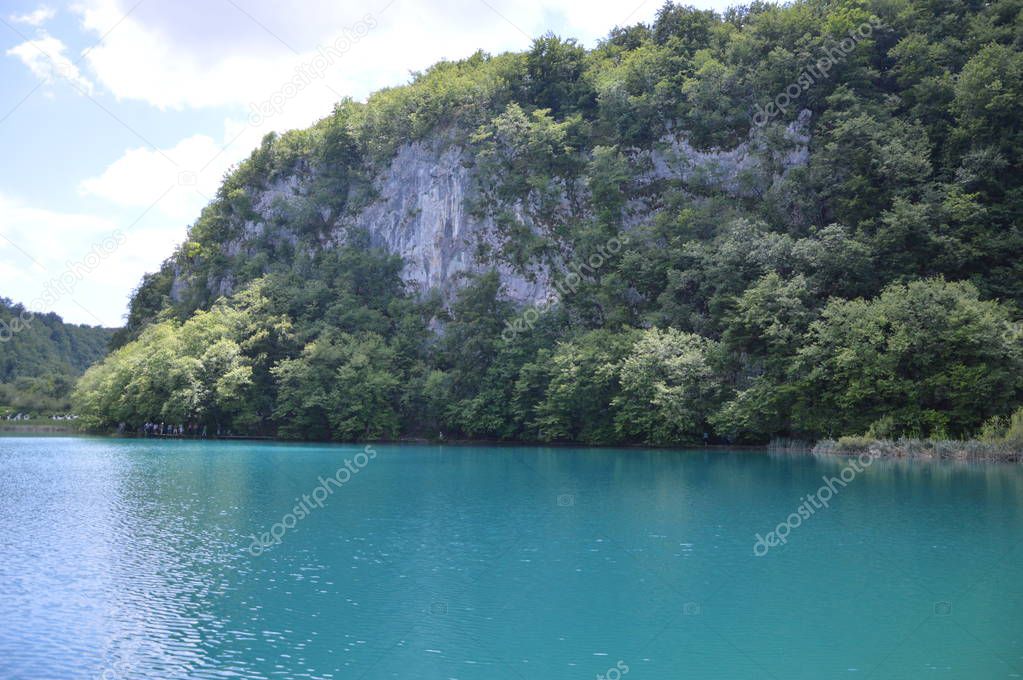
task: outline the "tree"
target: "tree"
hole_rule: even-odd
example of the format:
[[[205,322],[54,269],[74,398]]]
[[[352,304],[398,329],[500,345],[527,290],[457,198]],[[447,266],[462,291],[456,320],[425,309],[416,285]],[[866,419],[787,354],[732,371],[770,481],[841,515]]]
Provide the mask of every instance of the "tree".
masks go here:
[[[591,106],[592,92],[581,78],[586,51],[573,39],[563,40],[551,33],[534,40],[531,50],[526,57],[526,96],[537,108],[550,110],[556,115],[569,114]]]
[[[713,342],[703,337],[669,328],[664,330],[653,328],[643,331],[619,366],[621,390],[611,403],[617,410],[615,417],[615,430],[622,439],[661,445],[700,442],[708,431],[707,417],[713,411],[722,391],[721,379],[712,366]]]
[[[968,141],[978,146],[993,144],[1010,153],[1018,153],[1021,142],[1020,136],[1023,132],[1019,115],[1023,102],[1023,53],[1003,45],[992,44],[984,47],[963,67],[955,87],[955,99],[952,105],[958,124],[955,134],[963,142]]]
[[[344,441],[389,438],[397,436],[399,426],[398,403],[400,381],[394,369],[395,355],[380,336],[370,333],[355,336],[344,333],[329,333],[309,344],[298,358],[283,361],[272,371],[279,381],[279,396],[276,416],[282,436],[303,439],[332,439]]]
[[[630,348],[635,337],[635,331],[616,332],[607,330],[593,330],[569,342],[559,343],[553,354],[540,356],[546,365],[538,368],[549,375],[543,400],[535,405],[535,417],[531,424],[544,440],[580,441],[588,443],[610,443],[618,440],[614,425],[616,410],[614,401],[619,391],[619,364]],[[523,367],[523,372],[535,371],[532,366]]]
[[[1012,320],[1008,306],[980,299],[977,289],[968,283],[930,279],[888,286],[876,300],[831,301],[812,325],[794,368],[793,382],[797,388],[793,419],[800,430],[817,435],[862,433],[881,418],[888,418],[888,435],[969,436],[990,416],[999,414],[1023,397],[1023,344],[1018,335],[1007,332]]]
[[[721,343],[735,376],[731,382],[735,392],[710,419],[719,434],[743,442],[762,442],[773,436],[790,434],[791,391],[788,386],[789,372],[806,330],[816,314],[812,292],[805,277],[800,273],[787,281],[775,272],[769,272],[737,298],[728,313]]]

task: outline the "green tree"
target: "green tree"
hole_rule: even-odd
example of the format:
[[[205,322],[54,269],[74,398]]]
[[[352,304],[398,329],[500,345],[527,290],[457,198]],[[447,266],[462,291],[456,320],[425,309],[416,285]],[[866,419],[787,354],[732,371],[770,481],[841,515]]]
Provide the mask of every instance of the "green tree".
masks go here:
[[[831,301],[823,311],[820,320],[812,325],[795,367],[794,383],[798,390],[793,416],[800,430],[819,435],[861,434],[882,417],[891,419],[890,433],[939,437],[972,435],[986,419],[1019,402],[1023,388],[1023,342],[1007,331],[1012,320],[1008,306],[980,299],[974,285],[933,279],[890,286],[875,300]]]
[[[579,441],[589,443],[610,443],[618,440],[615,428],[616,409],[614,402],[620,390],[619,364],[630,348],[635,338],[635,331],[617,332],[606,330],[593,330],[569,342],[559,343],[553,353],[538,357],[546,366],[537,367],[549,376],[543,400],[536,404],[532,425],[542,439],[552,441]],[[524,367],[523,372],[536,371],[531,367]]]
[[[394,370],[395,354],[380,336],[369,333],[358,336],[341,333],[330,333],[307,345],[299,357],[282,361],[272,372],[280,382],[276,414],[281,436],[300,439],[333,439],[342,441],[389,438],[397,436],[399,425],[398,404],[400,381]]]
[[[707,417],[714,409],[723,388],[721,378],[713,368],[714,343],[706,338],[672,329],[661,330],[654,328],[643,331],[619,367],[620,392],[611,402],[616,409],[615,430],[623,440],[662,445],[699,442],[708,431]]]
[[[590,107],[593,95],[586,82],[581,78],[586,52],[574,39],[564,40],[549,33],[534,41],[531,49],[526,56],[526,96],[537,108],[550,110],[556,115],[568,114]]]

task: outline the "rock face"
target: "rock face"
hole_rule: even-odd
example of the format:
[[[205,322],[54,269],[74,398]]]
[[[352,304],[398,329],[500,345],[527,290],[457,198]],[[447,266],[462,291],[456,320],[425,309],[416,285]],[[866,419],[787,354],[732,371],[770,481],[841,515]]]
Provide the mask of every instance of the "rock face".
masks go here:
[[[262,239],[298,248],[331,247],[343,240],[347,225],[362,228],[370,235],[371,244],[401,256],[405,262],[404,279],[422,292],[435,289],[448,299],[464,280],[458,274],[484,271],[495,267],[493,261],[481,261],[478,252],[500,250],[501,239],[492,219],[470,212],[474,196],[474,179],[468,151],[448,139],[437,137],[402,145],[388,164],[378,170],[372,180],[374,198],[356,214],[332,223],[324,208],[312,211],[328,222],[327,233],[320,236],[319,244],[290,230],[287,214],[294,213],[316,171],[301,163],[292,174],[278,179],[252,197],[256,219],[243,223],[236,237],[221,246],[225,255],[233,258],[250,253],[250,244]],[[794,167],[808,163],[809,111],[804,112],[784,131],[782,147],[769,151],[759,131],[734,149],[702,151],[693,148],[684,137],[665,137],[652,148],[629,150],[637,187],[665,180],[716,188],[735,196],[749,197],[763,193]],[[506,297],[520,303],[535,303],[552,298],[554,289],[551,271],[541,268],[527,276],[509,266],[498,264]],[[625,230],[646,222],[656,208],[643,200],[631,200],[623,214]],[[216,279],[200,283],[216,296],[231,294],[236,285],[233,272],[220,272]],[[178,301],[187,285],[183,272],[176,271],[170,295]],[[528,206],[518,205],[510,209],[523,224],[531,225]],[[584,220],[588,215],[572,216]]]
[[[652,167],[652,176],[658,179],[675,179],[687,183],[697,183],[710,186],[735,196],[752,197],[751,186],[774,180],[767,162],[772,154],[767,148],[762,134],[755,128],[749,139],[732,149],[703,151],[695,149],[685,137],[664,137],[656,147],[646,153]],[[803,109],[795,121],[784,130],[785,152],[776,161],[783,173],[794,167],[805,165],[809,159],[809,125],[811,112]]]
[[[372,244],[402,256],[406,264],[404,272],[406,280],[423,290],[435,288],[447,294],[458,286],[458,273],[479,271],[491,267],[478,261],[476,250],[479,243],[499,247],[492,220],[471,215],[468,209],[472,188],[470,170],[464,162],[464,151],[458,146],[435,143],[417,142],[401,146],[387,169],[374,178],[374,187],[379,198],[360,212],[355,223],[370,234]],[[535,302],[546,298],[549,293],[548,277],[542,274],[534,281],[527,281],[525,277],[505,266],[499,266],[506,295],[517,302]]]

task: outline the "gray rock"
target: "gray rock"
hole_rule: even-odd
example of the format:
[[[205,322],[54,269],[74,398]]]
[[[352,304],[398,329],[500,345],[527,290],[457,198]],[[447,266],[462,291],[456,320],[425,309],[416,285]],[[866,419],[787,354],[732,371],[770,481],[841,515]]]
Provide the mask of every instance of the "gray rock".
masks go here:
[[[389,163],[377,171],[372,180],[375,197],[356,214],[340,217],[334,223],[325,207],[318,212],[329,228],[319,242],[307,247],[335,247],[344,240],[348,225],[366,229],[372,244],[401,256],[405,263],[403,278],[421,292],[437,288],[448,300],[465,279],[458,274],[486,271],[495,267],[494,261],[481,261],[477,255],[481,245],[497,252],[502,240],[491,218],[472,215],[468,208],[474,195],[474,183],[466,151],[441,134],[426,140],[403,144]],[[749,139],[733,149],[702,151],[695,149],[684,136],[666,135],[651,149],[629,150],[630,161],[637,172],[636,185],[668,180],[702,184],[741,197],[760,195],[774,185],[788,170],[808,163],[810,111],[806,110],[781,133],[781,148],[768,149],[764,129],[754,129]],[[252,251],[256,239],[297,246],[311,242],[285,226],[287,214],[300,206],[310,182],[316,180],[316,169],[301,161],[292,174],[279,178],[253,196],[253,210],[259,217],[241,224],[236,236],[221,246],[228,257],[243,257]],[[520,303],[536,303],[556,296],[550,266],[538,265],[526,275],[506,264],[497,263],[506,297]],[[650,219],[654,209],[642,200],[629,201],[623,219],[626,231]],[[225,272],[218,279],[205,282],[213,296],[232,294],[236,284],[233,272]],[[170,297],[181,300],[188,281],[186,273],[176,269]],[[524,202],[510,207],[517,219],[532,228],[529,196]],[[563,268],[573,257],[562,247],[554,268]],[[564,197],[562,211],[571,215],[570,201]]]

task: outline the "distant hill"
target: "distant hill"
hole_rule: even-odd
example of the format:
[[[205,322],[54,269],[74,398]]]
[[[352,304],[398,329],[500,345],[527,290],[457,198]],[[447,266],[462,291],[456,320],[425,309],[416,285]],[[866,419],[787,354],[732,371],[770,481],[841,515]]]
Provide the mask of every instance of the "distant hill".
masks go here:
[[[65,323],[56,313],[28,313],[23,305],[15,303],[9,299],[0,297],[0,414],[12,412],[28,412],[38,414],[68,410],[68,397],[76,379],[86,368],[106,355],[107,347],[115,329]]]

